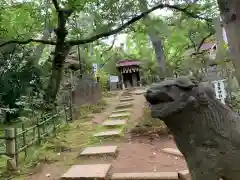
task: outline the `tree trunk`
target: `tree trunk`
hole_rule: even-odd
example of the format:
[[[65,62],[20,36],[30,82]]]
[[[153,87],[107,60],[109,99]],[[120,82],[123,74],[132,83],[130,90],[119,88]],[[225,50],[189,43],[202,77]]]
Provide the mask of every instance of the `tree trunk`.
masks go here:
[[[66,23],[69,17],[72,13],[74,11],[71,11],[63,9],[58,9],[58,25],[56,29],[55,28],[56,39],[56,43],[54,55],[52,63],[51,75],[48,84],[47,88],[44,95],[44,99],[47,106],[51,105],[55,102],[62,78],[62,73],[64,65],[65,60],[69,53],[71,49],[71,47],[69,44],[65,43],[66,36],[68,35],[68,32],[66,28]]]
[[[232,56],[232,61],[235,68],[235,75],[240,86],[240,58],[239,60],[240,54],[240,35],[239,37],[240,31],[240,1],[236,0],[218,0],[218,4],[219,6],[220,12],[226,32],[229,48],[230,52]]]
[[[48,86],[46,90],[44,98],[45,100],[45,102],[50,103],[50,104],[55,102],[58,91],[60,87],[60,83],[62,79],[62,74],[65,60],[71,49],[71,46],[68,46],[64,44],[57,44],[55,50],[55,52],[52,64],[51,75],[49,81]]]
[[[149,36],[151,42],[153,46],[156,56],[156,58],[159,64],[161,71],[161,75],[165,77],[166,75],[167,77],[167,70],[165,60],[164,49],[162,41],[163,41],[159,35],[158,34],[157,30],[156,30],[152,27],[151,26],[151,18],[148,16],[147,16],[143,19],[146,29],[147,27],[147,32]],[[147,1],[145,0],[139,0],[140,11],[141,10],[143,12],[147,10],[148,9],[147,5]]]
[[[155,54],[156,54],[156,58],[158,61],[159,65],[161,69],[161,73],[163,76],[167,76],[167,70],[165,60],[164,49],[162,41],[159,36],[158,36],[156,32],[154,32],[154,29],[150,29],[148,33],[151,41],[154,48]]]

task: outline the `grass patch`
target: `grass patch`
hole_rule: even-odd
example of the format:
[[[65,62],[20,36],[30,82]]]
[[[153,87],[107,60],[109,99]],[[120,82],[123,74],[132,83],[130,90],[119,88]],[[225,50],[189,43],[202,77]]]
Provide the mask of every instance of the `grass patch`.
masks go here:
[[[22,152],[20,155],[20,163],[18,169],[18,171],[14,172],[6,172],[5,166],[6,158],[0,158],[0,179],[10,179],[19,180],[26,179],[27,175],[33,171],[40,163],[55,163],[59,166],[66,167],[66,170],[70,166],[74,164],[76,157],[76,152],[80,152],[81,149],[91,143],[91,137],[96,131],[98,125],[92,122],[92,118],[86,115],[101,112],[106,106],[106,101],[102,100],[98,104],[85,106],[81,108],[81,112],[88,117],[84,118],[83,116],[77,120],[73,121],[73,122],[61,127],[57,131],[56,136],[46,138],[44,142],[40,146],[38,145],[33,146],[28,149],[28,155],[26,159],[24,159],[24,155]]]
[[[57,136],[53,138],[50,138],[44,143],[40,146],[34,146],[28,149],[28,155],[26,159],[20,163],[18,171],[13,173],[6,173],[3,168],[3,172],[0,177],[7,178],[13,176],[17,180],[24,177],[32,171],[34,167],[35,167],[41,163],[51,163],[55,162],[62,165],[67,167],[73,163],[76,156],[75,151],[79,150],[88,144],[89,138],[95,131],[97,125],[89,121],[83,122],[76,121],[66,126],[61,128],[57,134]]]
[[[78,111],[77,109],[78,113],[80,119],[83,118],[87,117],[92,118],[88,116],[94,113],[99,113],[103,111],[106,107],[107,103],[106,100],[103,99],[101,100],[96,104],[94,105],[85,105],[80,107]]]
[[[115,92],[107,91],[103,93],[103,97],[111,98],[112,97],[116,97],[118,94],[118,92]]]
[[[168,128],[167,127],[164,122],[158,119],[152,118],[151,116],[151,112],[146,102],[144,110],[144,114],[142,118],[140,119],[138,124],[134,127],[132,128],[130,132],[133,134],[136,134],[147,135],[155,133],[160,134],[168,134],[169,132]]]
[[[108,136],[110,137],[95,137],[93,136],[89,138],[88,144],[91,145],[98,145],[111,142],[114,141],[114,142],[119,141],[121,141],[125,139],[125,135],[124,137],[126,130],[126,125],[117,126],[111,127],[106,127],[99,125],[98,126],[95,132],[96,133],[105,131],[116,130],[120,130],[121,132],[121,134],[120,135],[116,135],[115,137],[115,135],[112,137]]]

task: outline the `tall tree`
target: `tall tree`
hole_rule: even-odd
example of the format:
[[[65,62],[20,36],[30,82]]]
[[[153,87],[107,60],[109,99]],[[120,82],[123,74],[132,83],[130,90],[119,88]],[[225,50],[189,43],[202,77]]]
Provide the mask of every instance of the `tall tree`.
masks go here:
[[[35,39],[31,38],[26,40],[16,40],[16,39],[4,42],[5,43],[0,44],[0,47],[13,43],[22,44],[27,44],[32,42],[52,45],[56,46],[53,54],[52,63],[51,75],[46,90],[44,99],[48,103],[52,103],[55,101],[57,93],[59,89],[62,76],[63,65],[66,58],[72,46],[90,43],[97,40],[101,38],[107,37],[113,34],[119,33],[121,31],[125,29],[135,22],[145,17],[150,13],[156,9],[169,8],[186,13],[189,16],[196,18],[204,19],[203,17],[199,16],[191,11],[188,11],[186,7],[182,7],[178,5],[163,4],[159,4],[133,17],[133,13],[126,12],[125,17],[130,20],[125,19],[121,26],[117,28],[113,29],[114,26],[116,26],[116,18],[109,21],[110,25],[109,31],[101,32],[103,33],[96,34],[91,37],[83,39],[75,40],[69,40],[68,38],[69,30],[67,24],[71,18],[70,18],[74,11],[84,11],[85,8],[89,8],[96,9],[96,7],[100,9],[108,4],[112,8],[107,8],[110,10],[118,7],[115,1],[110,3],[106,2],[100,4],[98,1],[85,1],[79,3],[71,0],[67,1],[58,2],[57,0],[52,0],[57,16],[57,24],[55,30],[55,40],[51,40]],[[109,26],[107,22],[102,19],[102,25]],[[110,16],[103,11],[102,14],[105,18]],[[131,19],[128,18],[131,17]]]
[[[145,28],[147,29],[148,34],[156,55],[156,58],[159,64],[159,69],[160,67],[162,77],[168,76],[167,75],[167,71],[165,59],[163,38],[161,37],[159,32],[157,31],[156,26],[150,26],[153,25],[153,21],[149,15],[147,15],[144,19]],[[148,9],[148,5],[147,0],[139,0],[139,6],[141,11],[143,12],[147,10]],[[160,19],[159,21],[161,21]]]
[[[238,81],[238,82],[240,86],[240,59],[239,61],[240,53],[240,39],[239,35],[240,31],[240,1],[236,0],[217,0],[219,7],[220,12],[222,19],[223,25],[226,31],[229,49],[232,56],[232,62],[235,68],[235,75]]]

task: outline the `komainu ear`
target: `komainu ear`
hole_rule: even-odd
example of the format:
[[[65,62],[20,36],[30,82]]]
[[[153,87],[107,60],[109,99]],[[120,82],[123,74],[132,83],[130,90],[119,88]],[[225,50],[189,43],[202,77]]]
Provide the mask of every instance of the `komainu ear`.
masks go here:
[[[184,76],[177,78],[175,81],[176,86],[177,86],[181,88],[187,89],[191,89],[195,86],[193,82],[187,77],[185,76]]]

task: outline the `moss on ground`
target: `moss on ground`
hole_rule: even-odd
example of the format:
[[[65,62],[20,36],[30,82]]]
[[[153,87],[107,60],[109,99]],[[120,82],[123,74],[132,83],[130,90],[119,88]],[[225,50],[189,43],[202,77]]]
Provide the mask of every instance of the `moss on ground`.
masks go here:
[[[80,108],[82,115],[81,117],[68,124],[61,127],[57,130],[56,136],[51,137],[46,139],[41,145],[35,145],[28,149],[28,155],[26,159],[24,159],[24,154],[20,152],[20,163],[17,172],[6,172],[5,165],[6,159],[5,157],[0,158],[0,178],[7,179],[21,180],[26,178],[33,170],[36,167],[41,163],[55,163],[59,166],[64,166],[68,167],[75,163],[76,156],[76,152],[79,152],[82,148],[91,143],[91,137],[96,131],[98,124],[92,123],[92,119],[89,115],[103,111],[106,107],[107,103],[103,100],[96,105],[92,105],[84,106]]]
[[[140,120],[139,118],[139,123],[134,127],[131,129],[131,133],[134,134],[149,135],[154,133],[157,134],[168,134],[169,131],[168,130],[166,126],[163,121],[151,117],[151,112],[149,107],[147,103],[146,102],[144,110],[144,114],[142,118]]]

